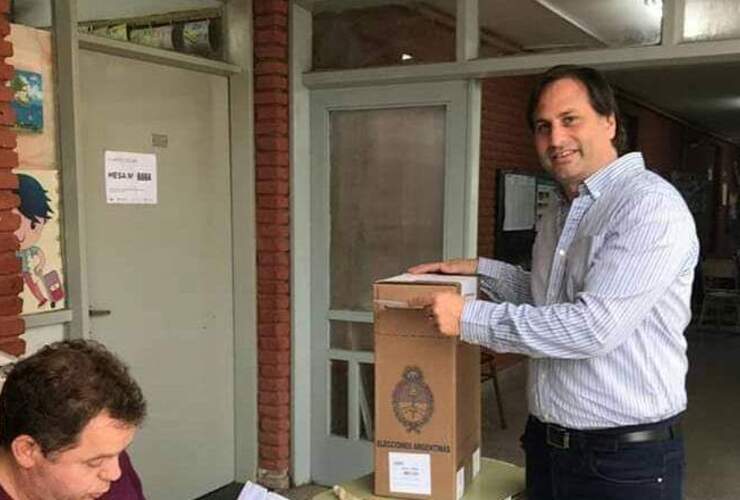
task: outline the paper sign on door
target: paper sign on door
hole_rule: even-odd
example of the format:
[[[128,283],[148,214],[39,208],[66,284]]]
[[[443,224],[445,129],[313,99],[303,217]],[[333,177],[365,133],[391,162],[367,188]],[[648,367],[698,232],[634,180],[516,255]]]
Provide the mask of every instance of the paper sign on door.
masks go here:
[[[397,493],[403,493],[423,495],[431,495],[431,459],[429,454],[420,454],[389,452],[389,463],[390,491]]]
[[[106,199],[108,204],[157,204],[157,159],[155,154],[148,154],[113,151],[105,151],[105,179]]]

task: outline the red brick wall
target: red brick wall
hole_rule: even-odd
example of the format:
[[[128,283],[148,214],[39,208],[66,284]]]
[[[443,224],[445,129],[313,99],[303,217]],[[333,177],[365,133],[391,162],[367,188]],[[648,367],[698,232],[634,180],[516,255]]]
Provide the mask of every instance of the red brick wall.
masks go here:
[[[288,58],[288,0],[254,0],[254,80],[257,214],[258,304],[258,348],[259,380],[258,384],[259,458],[260,480],[287,481],[290,461],[291,404],[290,379],[291,368],[290,317],[291,292],[290,281],[289,129]]]
[[[647,166],[666,177],[670,177],[670,171],[683,168],[683,154],[685,139],[685,125],[644,107],[625,99],[620,99],[620,108],[622,112],[636,117],[638,122],[637,139],[640,151],[644,154]]]
[[[10,34],[10,27],[7,16],[10,8],[10,0],[0,0],[0,70],[0,145],[0,350],[16,355],[24,354],[25,350],[25,342],[18,337],[24,333],[25,325],[20,315],[22,308],[22,301],[18,296],[23,287],[20,261],[15,254],[19,247],[14,231],[19,227],[20,218],[11,211],[19,206],[19,197],[11,191],[18,188],[18,177],[10,170],[18,166],[18,156],[16,152],[16,133],[7,128],[15,123],[15,114],[10,104],[13,96],[12,91],[5,85],[13,78],[14,68],[5,63],[5,59],[13,54],[12,44],[4,39]]]
[[[494,250],[496,192],[496,172],[500,169],[531,171],[538,171],[540,167],[532,142],[531,134],[525,120],[526,103],[535,77],[523,76],[488,79],[484,80],[482,86],[481,150],[479,180],[479,221],[478,244],[479,255],[493,258]]]

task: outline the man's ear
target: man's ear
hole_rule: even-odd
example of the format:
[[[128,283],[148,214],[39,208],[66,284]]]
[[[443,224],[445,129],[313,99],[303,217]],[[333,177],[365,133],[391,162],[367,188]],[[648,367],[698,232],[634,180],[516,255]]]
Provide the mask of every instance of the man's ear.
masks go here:
[[[616,136],[617,127],[615,114],[612,114],[606,117],[607,125],[607,126],[611,128],[611,135],[610,139],[613,140]]]
[[[23,434],[16,437],[11,444],[11,452],[16,462],[23,468],[29,469],[36,465],[43,456],[42,450],[40,446],[31,436]]]

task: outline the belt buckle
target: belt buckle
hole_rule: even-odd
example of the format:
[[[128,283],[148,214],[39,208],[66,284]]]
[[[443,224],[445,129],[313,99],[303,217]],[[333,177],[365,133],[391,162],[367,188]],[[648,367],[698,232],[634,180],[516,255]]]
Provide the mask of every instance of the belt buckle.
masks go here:
[[[570,440],[570,436],[568,431],[564,429],[559,429],[551,425],[547,425],[546,430],[546,443],[550,446],[560,449],[564,450],[569,448]]]

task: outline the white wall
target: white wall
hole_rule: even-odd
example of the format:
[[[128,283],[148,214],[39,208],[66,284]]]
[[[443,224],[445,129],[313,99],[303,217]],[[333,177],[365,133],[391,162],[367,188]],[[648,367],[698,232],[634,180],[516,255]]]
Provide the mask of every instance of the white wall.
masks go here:
[[[169,12],[222,7],[224,0],[78,0],[78,21],[86,21],[135,17],[171,13]],[[15,5],[16,23],[39,27],[51,27],[51,0],[16,0]]]

